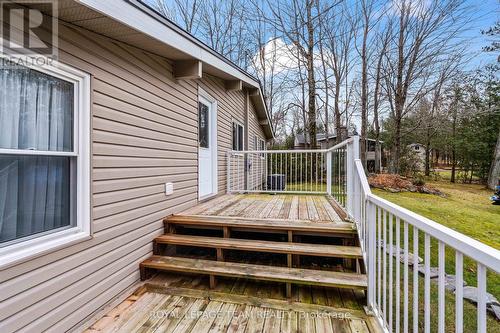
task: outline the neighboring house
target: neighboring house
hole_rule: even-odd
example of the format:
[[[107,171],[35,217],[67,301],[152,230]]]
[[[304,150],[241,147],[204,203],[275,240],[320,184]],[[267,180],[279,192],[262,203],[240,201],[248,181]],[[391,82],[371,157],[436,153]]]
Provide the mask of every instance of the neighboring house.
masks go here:
[[[424,145],[417,143],[412,143],[407,146],[411,154],[415,157],[416,161],[416,166],[418,170],[422,171],[425,167],[425,153],[426,149]]]
[[[77,327],[108,303],[124,295],[139,279],[139,263],[151,255],[153,238],[163,233],[162,218],[196,205],[203,200],[226,192],[226,151],[264,149],[266,141],[273,137],[273,131],[257,80],[167,20],[137,1],[59,0],[59,59],[50,66],[20,65],[5,61],[0,73],[0,292],[0,331],[46,331],[63,332]]]
[[[370,172],[375,172],[375,158],[376,140],[367,138],[367,149],[367,167]],[[325,133],[319,133],[316,135],[317,145],[318,149],[327,149],[333,146],[337,143],[337,134],[331,134],[328,136],[329,140],[327,142]],[[296,134],[294,141],[294,149],[308,149],[310,142],[308,134]],[[382,167],[382,148],[380,148],[380,162],[380,170]],[[349,137],[353,136],[351,132],[348,136]]]

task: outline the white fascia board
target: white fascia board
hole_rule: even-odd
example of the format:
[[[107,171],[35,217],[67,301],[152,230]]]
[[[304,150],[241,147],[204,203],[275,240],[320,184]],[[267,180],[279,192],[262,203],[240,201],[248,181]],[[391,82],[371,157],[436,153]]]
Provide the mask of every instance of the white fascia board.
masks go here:
[[[137,7],[131,2],[124,0],[74,0],[77,2],[133,29],[151,37],[165,44],[218,69],[242,81],[251,86],[260,90],[260,84],[252,77],[246,74],[235,66],[222,59],[222,56],[217,56],[214,51],[190,38],[187,32],[181,32],[174,28],[169,26]],[[274,138],[274,132],[262,92],[259,95],[261,105],[269,122],[270,130]]]
[[[236,68],[216,55],[212,51],[190,39],[159,21],[127,1],[119,0],[75,0],[79,3],[119,22],[133,29],[141,32],[163,43],[216,68],[258,89],[259,85],[257,81]]]

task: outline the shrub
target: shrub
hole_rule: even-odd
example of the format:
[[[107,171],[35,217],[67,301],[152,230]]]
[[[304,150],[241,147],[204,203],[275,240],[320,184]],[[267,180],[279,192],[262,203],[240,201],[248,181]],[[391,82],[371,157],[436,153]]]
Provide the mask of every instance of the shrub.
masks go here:
[[[417,174],[412,180],[412,184],[416,186],[424,186],[426,182],[425,181],[424,177],[420,174]]]

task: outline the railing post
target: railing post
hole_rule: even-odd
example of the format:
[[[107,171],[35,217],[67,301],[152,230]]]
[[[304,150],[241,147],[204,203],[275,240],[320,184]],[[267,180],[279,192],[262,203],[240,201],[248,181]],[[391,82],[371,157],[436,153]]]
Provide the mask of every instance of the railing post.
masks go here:
[[[359,159],[360,157],[360,153],[359,146],[360,137],[357,135],[352,137],[353,141],[352,140],[353,146],[353,160]]]
[[[367,245],[365,242],[365,246],[367,250],[368,268],[368,272],[367,276],[368,280],[367,299],[368,310],[373,311],[375,307],[376,301],[376,292],[375,294],[376,286],[376,278],[375,274],[376,262],[375,258],[376,252],[376,206],[365,197],[361,200],[365,200],[366,206],[366,211]]]
[[[326,167],[327,173],[326,181],[327,183],[327,191],[328,195],[331,195],[332,193],[332,152],[328,151],[327,153],[326,151],[327,157],[327,169]]]
[[[355,173],[354,167],[353,148],[353,144],[351,141],[347,146],[347,150],[346,173],[346,209],[348,216],[353,217],[353,208],[354,176],[354,171]]]
[[[349,216],[354,217],[354,200],[355,192],[354,183],[356,170],[355,169],[355,159],[359,158],[359,136],[353,136],[351,142],[347,146],[347,164],[346,177],[347,181],[346,192],[347,192],[346,209]]]

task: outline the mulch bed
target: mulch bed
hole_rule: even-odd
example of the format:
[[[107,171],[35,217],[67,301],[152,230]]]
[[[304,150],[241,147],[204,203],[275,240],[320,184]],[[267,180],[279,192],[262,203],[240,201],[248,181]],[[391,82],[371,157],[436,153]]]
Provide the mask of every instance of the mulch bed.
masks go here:
[[[432,194],[441,196],[445,196],[443,192],[431,186],[425,185],[415,185],[412,179],[404,177],[394,174],[377,174],[375,175],[370,175],[368,179],[369,185],[374,188],[382,189],[387,191],[395,193],[402,192],[416,192],[421,193]]]

